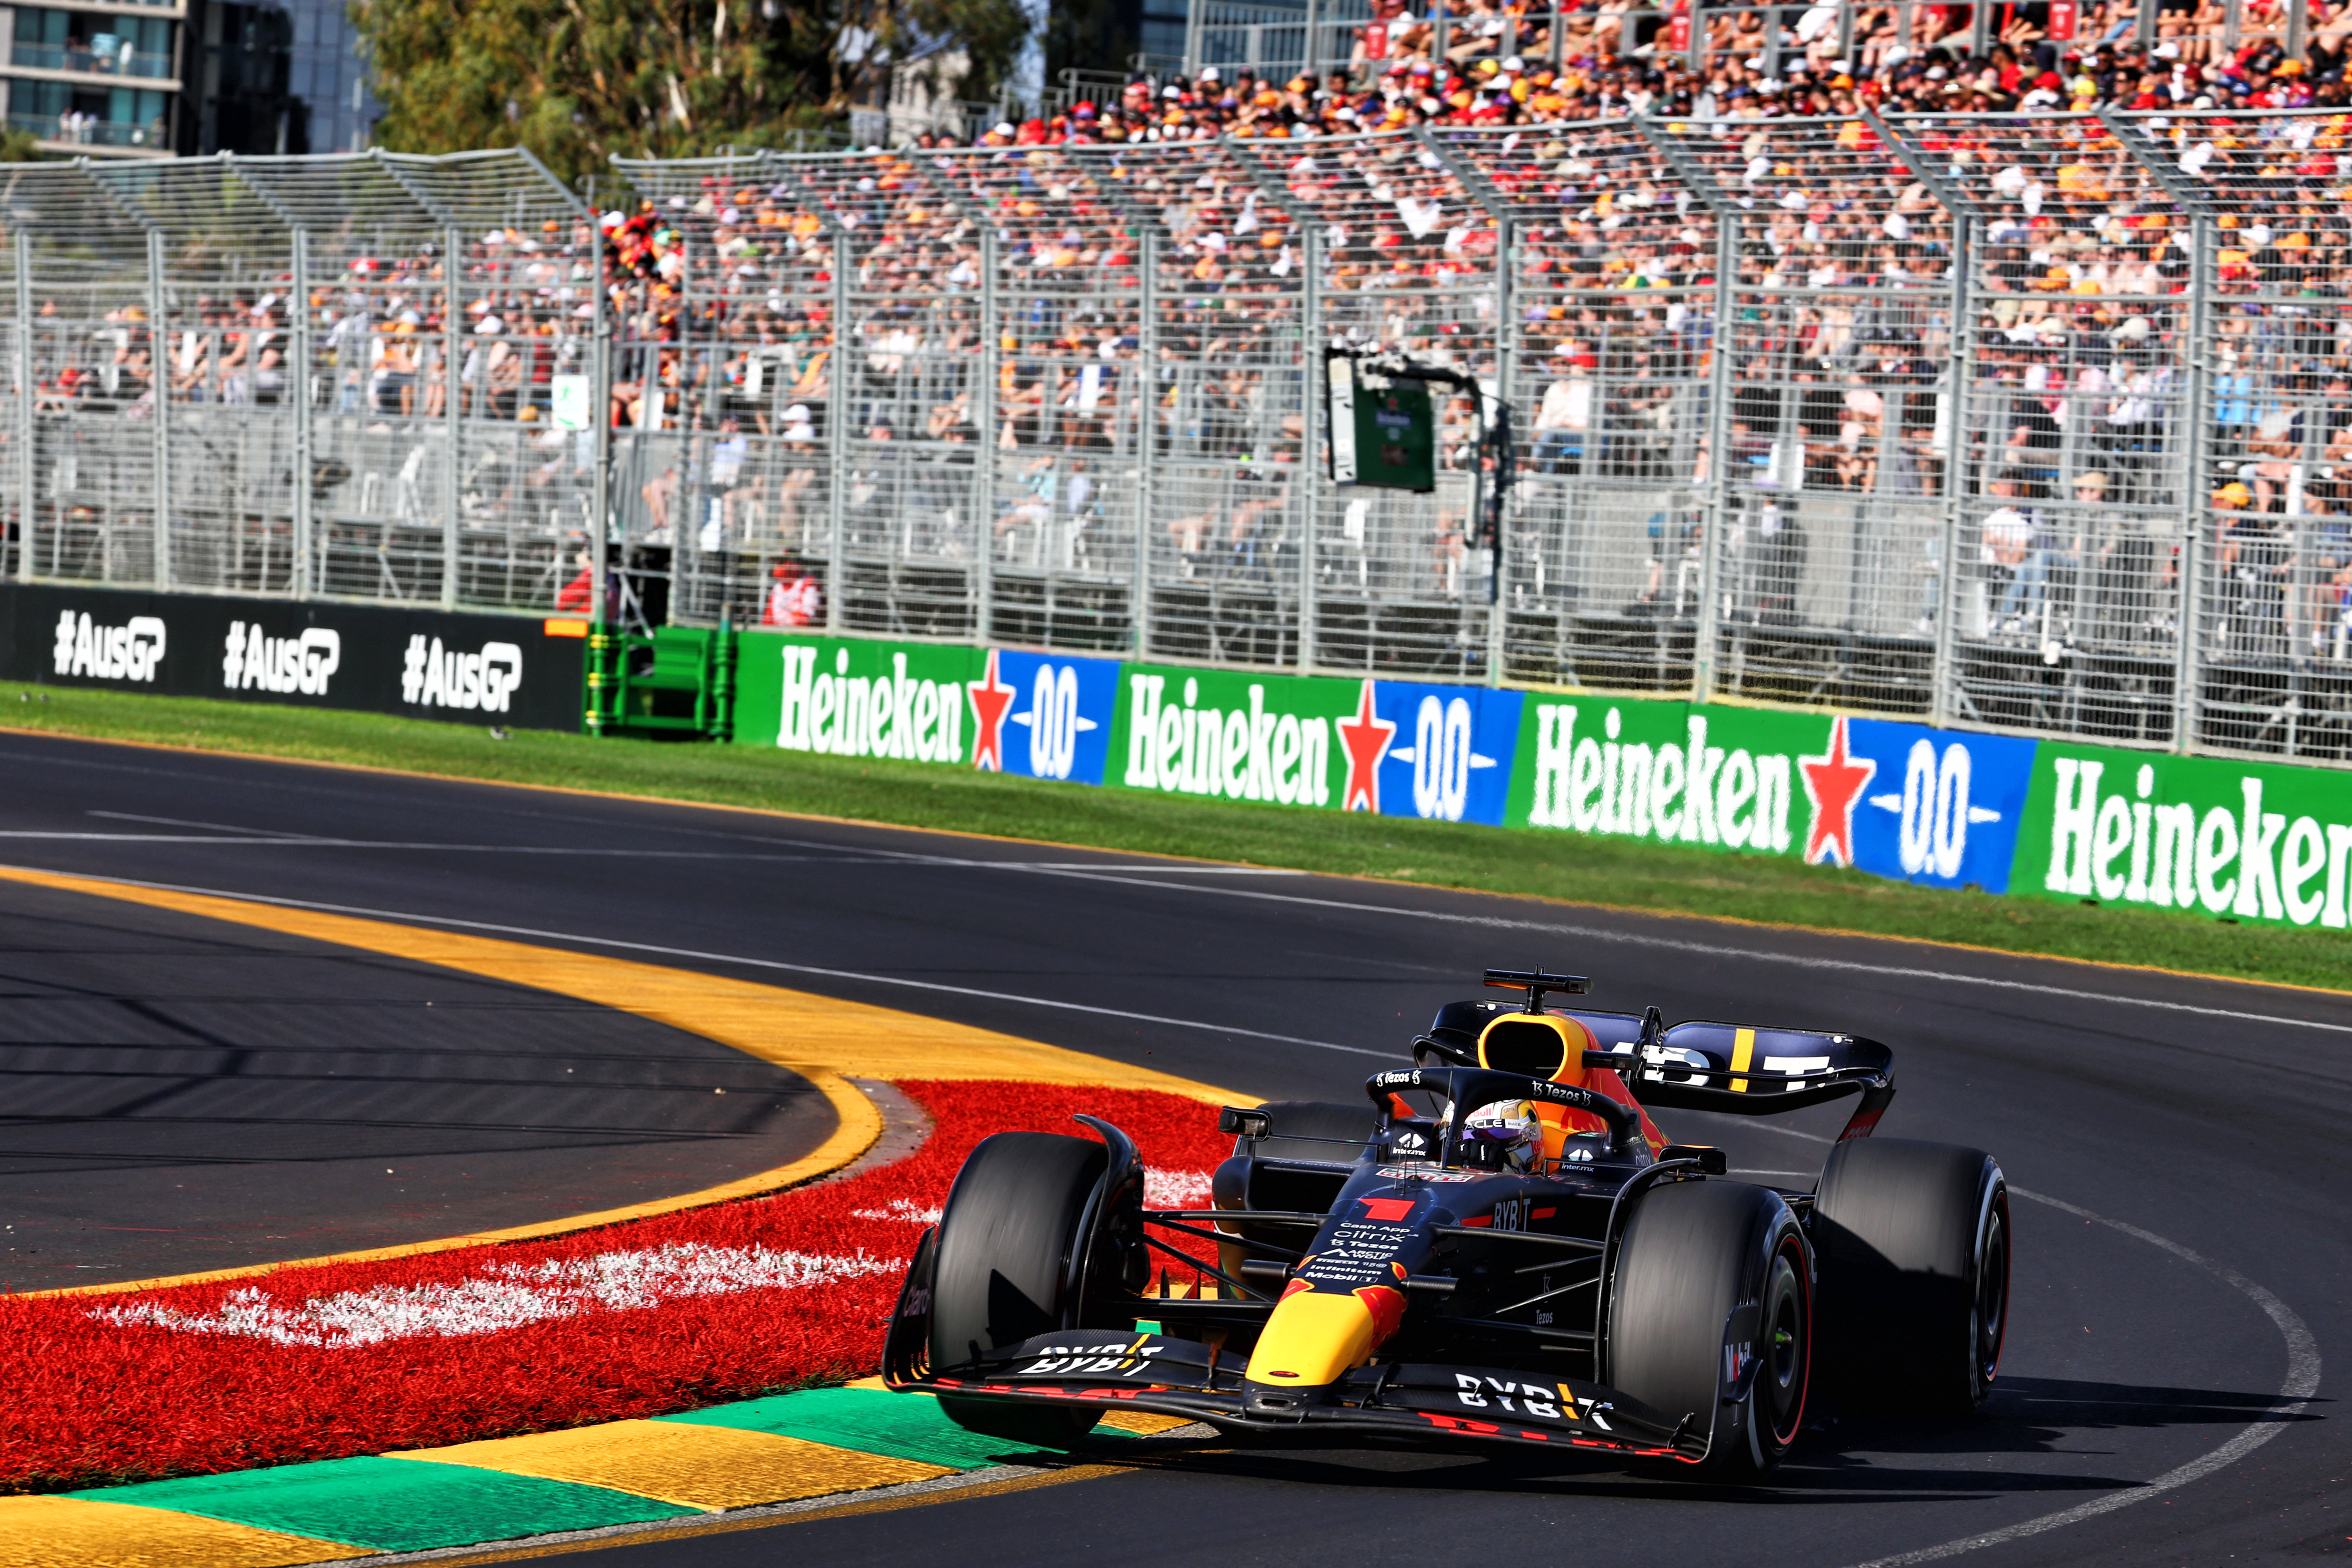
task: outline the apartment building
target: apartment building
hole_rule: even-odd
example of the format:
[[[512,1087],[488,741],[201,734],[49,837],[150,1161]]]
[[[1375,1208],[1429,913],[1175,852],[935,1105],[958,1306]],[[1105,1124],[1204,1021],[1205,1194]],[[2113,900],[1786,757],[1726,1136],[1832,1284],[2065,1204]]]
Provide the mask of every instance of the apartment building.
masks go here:
[[[63,0],[61,4],[0,5],[0,89],[9,126],[33,134],[44,153],[108,158],[362,151],[376,112],[343,0],[268,0],[261,4],[226,4],[217,0]]]

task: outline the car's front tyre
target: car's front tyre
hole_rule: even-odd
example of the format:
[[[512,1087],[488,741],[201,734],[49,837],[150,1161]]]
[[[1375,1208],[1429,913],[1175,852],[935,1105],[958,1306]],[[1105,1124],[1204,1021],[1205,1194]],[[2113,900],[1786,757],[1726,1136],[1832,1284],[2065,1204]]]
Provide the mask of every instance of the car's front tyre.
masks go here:
[[[994,1134],[976,1146],[955,1180],[939,1222],[933,1263],[929,1362],[934,1372],[949,1369],[985,1353],[1078,1324],[1067,1289],[1087,1201],[1108,1163],[1105,1145],[1088,1140],[1027,1131]],[[981,1434],[1043,1447],[1066,1447],[1092,1428],[1097,1415],[1088,1408],[1026,1405],[942,1395],[940,1408],[960,1426]]]

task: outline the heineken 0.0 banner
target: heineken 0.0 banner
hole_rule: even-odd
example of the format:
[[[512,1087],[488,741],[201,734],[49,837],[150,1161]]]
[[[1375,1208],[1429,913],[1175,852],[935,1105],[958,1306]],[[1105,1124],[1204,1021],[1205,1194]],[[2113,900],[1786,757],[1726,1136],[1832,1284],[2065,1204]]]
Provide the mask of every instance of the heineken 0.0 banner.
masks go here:
[[[970,687],[988,661],[979,650],[958,647],[746,633],[739,642],[736,737],[739,742],[839,756],[886,758],[953,764],[967,761],[976,728],[970,721]]]
[[[739,640],[736,741],[795,751],[958,765],[1096,784],[1103,783],[1119,666],[1111,660],[950,646],[745,632]]]
[[[1380,742],[1386,736],[1371,701],[1373,683],[1129,664],[1121,668],[1117,722],[1111,740],[1111,783],[1129,788],[1315,807],[1378,809]]]
[[[992,649],[980,681],[971,689],[976,724],[997,741],[992,764],[1006,773],[1099,785],[1104,783],[1118,694],[1120,665],[1114,660]],[[987,716],[1002,707],[1003,721],[992,729]]]
[[[2347,921],[2347,862],[2352,862],[2352,778],[2341,772],[2145,753],[2042,742],[2036,748],[2011,890],[2038,897],[2191,910],[2223,919],[2345,930]]]
[[[1906,879],[1999,891],[2006,888],[2034,742],[1931,731],[1920,726],[1817,713],[1794,713],[1622,699],[1527,697],[1507,824],[1799,858]]]
[[[1057,654],[747,632],[740,642],[737,740],[789,750],[992,770],[1048,779],[1307,809],[1355,811],[1800,858],[1935,886],[2177,910],[2213,918],[2346,929],[2352,900],[2352,776],[2328,770],[2156,754],[1944,730],[1898,721],[1618,698],[1136,664]]]

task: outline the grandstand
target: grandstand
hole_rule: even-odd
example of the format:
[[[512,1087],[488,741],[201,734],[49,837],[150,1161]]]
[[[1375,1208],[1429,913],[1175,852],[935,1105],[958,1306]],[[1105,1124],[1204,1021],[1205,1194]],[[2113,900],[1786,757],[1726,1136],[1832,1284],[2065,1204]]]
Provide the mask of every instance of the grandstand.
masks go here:
[[[625,585],[618,614],[1073,648],[1257,668],[1794,702],[2129,744],[2345,760],[2352,718],[2352,123],[2339,110],[2075,95],[2054,107],[1945,65],[1967,112],[1916,113],[1925,6],[1859,8],[1916,25],[1861,88],[1759,56],[1653,68],[1647,20],[1553,40],[1517,12],[1474,56],[1396,26],[1333,79],[1139,80],[1110,102],[989,130],[983,144],[621,164],[588,207],[514,154],[8,170],[14,402],[0,427],[12,576],[548,610],[587,608],[601,549]],[[1430,497],[1332,487],[1317,438],[1321,344],[1385,345],[1472,374],[1517,415],[1501,550],[1479,538],[1469,398],[1441,399],[1441,478]],[[2309,6],[2300,70],[2252,69],[2284,28],[2195,65],[2334,101],[2339,29]],[[1749,16],[1705,9],[1703,35]]]

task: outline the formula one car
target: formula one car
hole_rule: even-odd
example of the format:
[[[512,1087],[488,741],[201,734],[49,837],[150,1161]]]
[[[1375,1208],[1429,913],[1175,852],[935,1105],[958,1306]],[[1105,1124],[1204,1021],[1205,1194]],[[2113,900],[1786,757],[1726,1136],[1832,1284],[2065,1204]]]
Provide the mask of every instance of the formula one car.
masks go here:
[[[2010,1273],[2009,1211],[2002,1172],[1981,1150],[1868,1137],[1893,1099],[1892,1053],[1880,1043],[1844,1035],[1546,1008],[1546,994],[1584,994],[1580,976],[1488,970],[1487,984],[1525,991],[1524,1002],[1454,1002],[1413,1044],[1413,1068],[1372,1075],[1364,1105],[1286,1101],[1220,1113],[1235,1152],[1214,1173],[1210,1210],[1150,1209],[1135,1145],[1114,1125],[1081,1116],[1101,1141],[1016,1131],[977,1145],[911,1262],[886,1339],[887,1384],[931,1394],[966,1428],[1020,1442],[1066,1447],[1110,1410],[1152,1411],[1207,1423],[1227,1434],[1381,1435],[1593,1448],[1680,1473],[1747,1480],[1772,1468],[1798,1436],[1816,1371],[1916,1411],[1967,1413],[1986,1397],[2003,1344]],[[1774,1114],[1861,1096],[1812,1192],[1731,1182],[1721,1150],[1667,1142],[1648,1119],[1649,1107]]]

